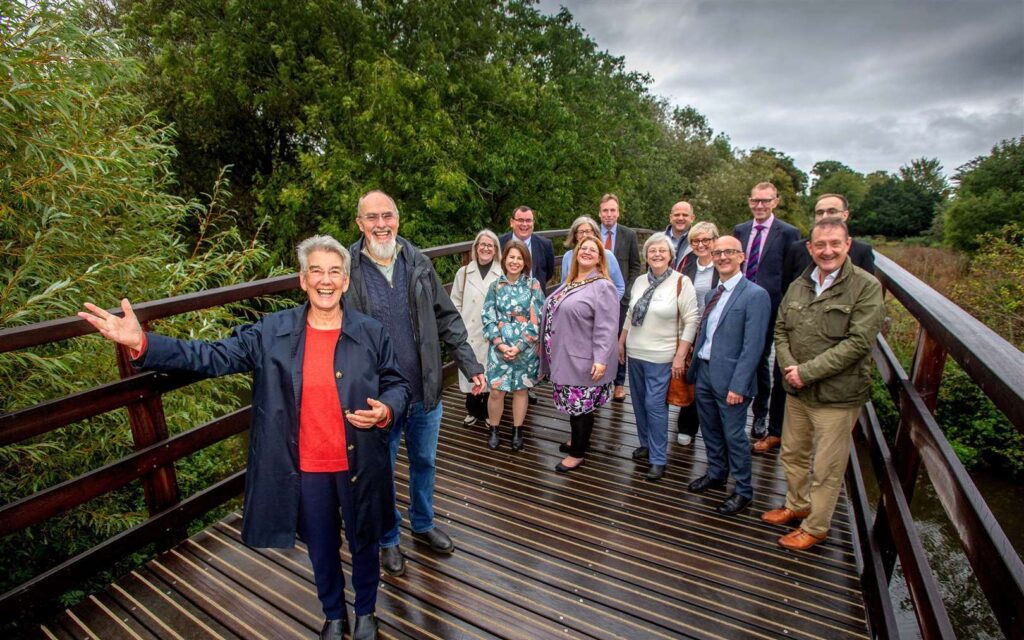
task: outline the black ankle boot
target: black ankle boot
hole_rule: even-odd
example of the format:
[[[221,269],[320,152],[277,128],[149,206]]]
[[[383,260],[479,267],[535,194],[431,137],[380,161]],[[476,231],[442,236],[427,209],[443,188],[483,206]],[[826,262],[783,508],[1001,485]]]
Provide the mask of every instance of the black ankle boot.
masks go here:
[[[490,423],[486,423],[489,429],[488,445],[490,449],[494,450],[498,448],[500,444],[499,431],[499,427],[496,425],[491,425]]]
[[[524,445],[523,426],[514,426],[511,443],[511,447],[513,451],[518,451],[522,449]]]

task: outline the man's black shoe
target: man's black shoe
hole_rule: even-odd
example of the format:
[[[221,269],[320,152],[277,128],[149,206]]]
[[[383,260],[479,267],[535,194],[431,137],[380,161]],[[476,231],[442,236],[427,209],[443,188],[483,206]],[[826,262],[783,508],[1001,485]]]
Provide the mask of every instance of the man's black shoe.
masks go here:
[[[320,634],[320,640],[341,640],[348,629],[348,620],[346,616],[340,619],[330,619],[326,620]]]
[[[535,405],[539,402],[537,396],[531,388],[528,392],[528,405]]]
[[[632,452],[631,456],[633,460],[641,462],[646,462],[649,458],[649,448],[641,446],[637,448]]]
[[[689,484],[688,487],[689,491],[697,493],[702,493],[711,488],[721,488],[726,485],[726,481],[723,479],[713,479],[708,475],[704,475]]]
[[[449,554],[454,551],[454,544],[450,537],[437,527],[422,533],[413,532],[412,537],[416,541],[429,544],[432,550],[438,553]]]
[[[380,565],[387,574],[393,576],[400,576],[404,574],[405,570],[405,559],[398,545],[388,547],[382,547],[380,550]]]
[[[764,417],[754,419],[751,430],[751,437],[759,440],[765,437],[768,433],[767,419]]]
[[[373,613],[364,615],[357,616],[352,634],[352,640],[374,640],[378,638],[378,621]]]
[[[663,477],[665,470],[665,465],[657,464],[651,464],[648,471],[646,475],[646,479],[650,481],[655,481],[659,480]]]
[[[748,507],[753,499],[734,493],[717,507],[716,510],[719,514],[726,515],[733,515]]]

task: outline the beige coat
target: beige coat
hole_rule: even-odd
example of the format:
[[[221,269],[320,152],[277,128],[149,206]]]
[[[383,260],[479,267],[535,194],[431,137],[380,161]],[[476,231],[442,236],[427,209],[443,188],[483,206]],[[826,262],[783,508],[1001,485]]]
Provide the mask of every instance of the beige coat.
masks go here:
[[[476,262],[472,261],[467,265],[460,268],[455,277],[451,292],[451,299],[462,318],[467,330],[469,343],[478,361],[484,364],[487,360],[488,344],[483,332],[482,313],[484,300],[490,285],[502,275],[501,266],[495,258],[486,277],[482,278]],[[471,382],[460,370],[459,375],[460,390],[464,393],[471,393],[473,386]]]

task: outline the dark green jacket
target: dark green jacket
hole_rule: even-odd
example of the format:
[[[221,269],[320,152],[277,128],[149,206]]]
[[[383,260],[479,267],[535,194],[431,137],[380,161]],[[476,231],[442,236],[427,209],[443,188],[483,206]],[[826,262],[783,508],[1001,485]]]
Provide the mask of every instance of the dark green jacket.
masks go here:
[[[869,398],[871,384],[870,371],[870,355],[884,316],[884,305],[881,287],[875,276],[855,266],[848,257],[833,285],[816,298],[811,274],[816,265],[810,265],[789,287],[780,305],[775,331],[776,357],[781,370],[796,364],[805,386],[799,391],[783,381],[785,391],[812,405],[860,406]]]

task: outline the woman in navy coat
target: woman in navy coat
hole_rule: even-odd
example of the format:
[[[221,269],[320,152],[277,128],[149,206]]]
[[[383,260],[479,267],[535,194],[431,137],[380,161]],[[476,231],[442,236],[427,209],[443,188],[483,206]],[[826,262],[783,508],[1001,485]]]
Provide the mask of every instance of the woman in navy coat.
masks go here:
[[[403,415],[409,391],[382,325],[368,316],[341,307],[341,298],[349,283],[349,252],[330,236],[314,236],[299,244],[300,284],[309,299],[303,306],[270,314],[253,324],[236,328],[230,337],[214,342],[178,340],[143,331],[127,300],[122,300],[123,319],[86,302],[87,312],[78,313],[108,339],[130,348],[137,367],[166,371],[189,371],[212,377],[247,371],[253,371],[253,399],[242,536],[248,546],[292,548],[298,532],[308,547],[319,595],[326,619],[321,638],[341,638],[347,627],[340,556],[341,509],[346,537],[352,555],[356,621],[352,638],[375,638],[378,624],[373,614],[379,580],[378,539],[394,525],[393,491],[387,432],[394,416]]]

